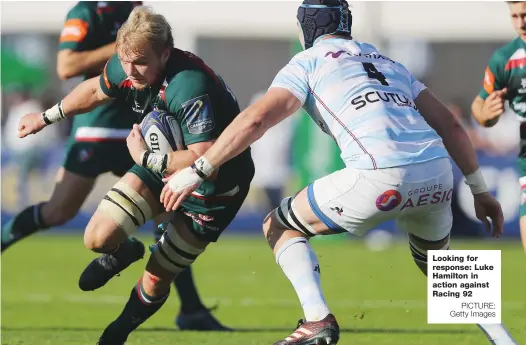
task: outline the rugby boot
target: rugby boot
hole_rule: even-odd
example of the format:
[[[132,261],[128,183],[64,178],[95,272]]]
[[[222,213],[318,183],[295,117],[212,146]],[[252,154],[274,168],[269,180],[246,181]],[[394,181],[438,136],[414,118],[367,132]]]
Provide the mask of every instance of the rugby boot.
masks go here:
[[[119,339],[117,339],[109,334],[108,329],[105,329],[105,330],[101,336],[96,344],[99,345],[124,345],[127,337],[124,337],[125,340]]]
[[[339,326],[333,314],[329,314],[323,319],[319,321],[309,321],[299,320],[296,330],[288,337],[275,343],[274,345],[333,345],[338,343],[339,339]]]
[[[117,342],[109,340],[107,340],[101,337],[97,343],[95,344],[98,345],[124,345],[125,343],[126,342],[121,342],[117,341]]]
[[[207,308],[190,313],[184,314],[181,311],[175,320],[175,323],[180,330],[187,331],[219,331],[228,332],[234,330],[223,325],[212,315],[211,311],[215,310],[218,306],[211,308]]]
[[[110,254],[104,254],[93,260],[82,273],[79,280],[79,286],[82,291],[93,291],[103,286],[112,278],[125,269],[134,262],[144,257],[145,251],[144,243],[132,237],[127,241],[123,242],[115,252]]]

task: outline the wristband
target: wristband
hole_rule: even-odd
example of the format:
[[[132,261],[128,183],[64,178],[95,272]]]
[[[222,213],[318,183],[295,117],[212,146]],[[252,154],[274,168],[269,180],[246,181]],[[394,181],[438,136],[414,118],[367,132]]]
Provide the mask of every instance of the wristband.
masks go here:
[[[55,105],[51,108],[42,113],[42,118],[45,124],[48,125],[58,122],[66,118],[66,116],[62,108],[62,101],[61,101]]]
[[[149,169],[154,172],[164,174],[167,168],[168,162],[168,154],[164,154],[154,153],[148,151],[144,151],[141,155],[140,160],[142,166]]]
[[[142,152],[140,158],[140,165],[144,167],[148,166],[147,165],[148,155],[149,157],[150,153],[148,150],[146,150]]]
[[[481,171],[479,167],[475,172],[464,177],[466,178],[465,182],[469,187],[470,188],[473,195],[488,192],[488,189]]]
[[[192,167],[201,178],[204,179],[208,178],[213,173],[215,169],[214,168],[203,155],[200,158],[193,163],[191,167]]]

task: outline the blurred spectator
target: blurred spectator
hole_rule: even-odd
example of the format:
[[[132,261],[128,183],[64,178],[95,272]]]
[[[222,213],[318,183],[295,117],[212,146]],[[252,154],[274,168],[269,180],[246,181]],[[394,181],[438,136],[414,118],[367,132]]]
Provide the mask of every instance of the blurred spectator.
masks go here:
[[[253,158],[256,166],[256,171],[251,185],[262,190],[263,190],[267,198],[265,208],[269,211],[274,208],[278,207],[283,195],[284,188],[289,179],[290,173],[289,155],[290,151],[290,141],[292,137],[292,123],[293,115],[266,132],[263,137],[251,145]],[[250,105],[264,95],[264,92],[259,92],[251,98]]]
[[[26,188],[29,175],[32,171],[39,168],[45,156],[45,150],[54,144],[58,136],[58,128],[55,126],[50,126],[44,130],[42,135],[32,135],[22,139],[18,137],[18,124],[21,117],[28,113],[43,112],[45,109],[40,100],[32,97],[28,89],[24,87],[19,86],[7,94],[5,100],[8,104],[7,113],[3,128],[2,139],[4,148],[3,152],[9,154],[19,170],[19,176],[20,186],[18,186],[22,200],[27,200],[27,190]]]

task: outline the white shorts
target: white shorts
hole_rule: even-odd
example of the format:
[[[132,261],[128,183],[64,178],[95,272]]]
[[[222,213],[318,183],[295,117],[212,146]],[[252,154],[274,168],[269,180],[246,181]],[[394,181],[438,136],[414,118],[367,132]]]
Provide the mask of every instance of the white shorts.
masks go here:
[[[308,197],[311,208],[320,220],[330,229],[336,232],[348,232],[361,236],[380,223],[396,218],[398,228],[425,240],[436,241],[445,238],[450,232],[452,224],[451,202],[454,184],[451,163],[447,157],[426,162],[407,166],[374,170],[360,170],[347,167],[317,180],[308,187]]]

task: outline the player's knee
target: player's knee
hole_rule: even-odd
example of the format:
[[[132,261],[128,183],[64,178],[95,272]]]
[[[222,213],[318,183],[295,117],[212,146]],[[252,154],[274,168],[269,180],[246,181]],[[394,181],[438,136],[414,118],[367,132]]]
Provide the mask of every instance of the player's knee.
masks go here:
[[[94,214],[87,226],[84,233],[84,244],[86,248],[90,250],[95,251],[107,245],[108,236],[106,234],[108,233],[107,226],[105,226],[101,219],[97,217],[97,214]]]
[[[275,215],[274,215],[277,209],[275,209],[270,212],[267,215],[264,219],[263,223],[262,224],[262,230],[264,235],[266,236],[273,227],[276,227],[277,221],[275,218]]]
[[[106,215],[98,211],[97,210],[90,220],[86,228],[84,235],[84,244],[86,248],[96,252],[106,252],[113,249],[124,241],[129,237],[127,233],[122,230],[113,220]]]
[[[166,280],[167,276],[162,276],[163,272],[170,277],[174,277],[190,266],[197,258],[200,254],[204,252],[205,248],[199,248],[185,240],[176,230],[172,223],[166,223],[166,228],[160,240],[153,246],[152,263],[148,264],[147,270],[152,273],[157,277]],[[158,271],[154,271],[155,267],[158,267]]]

